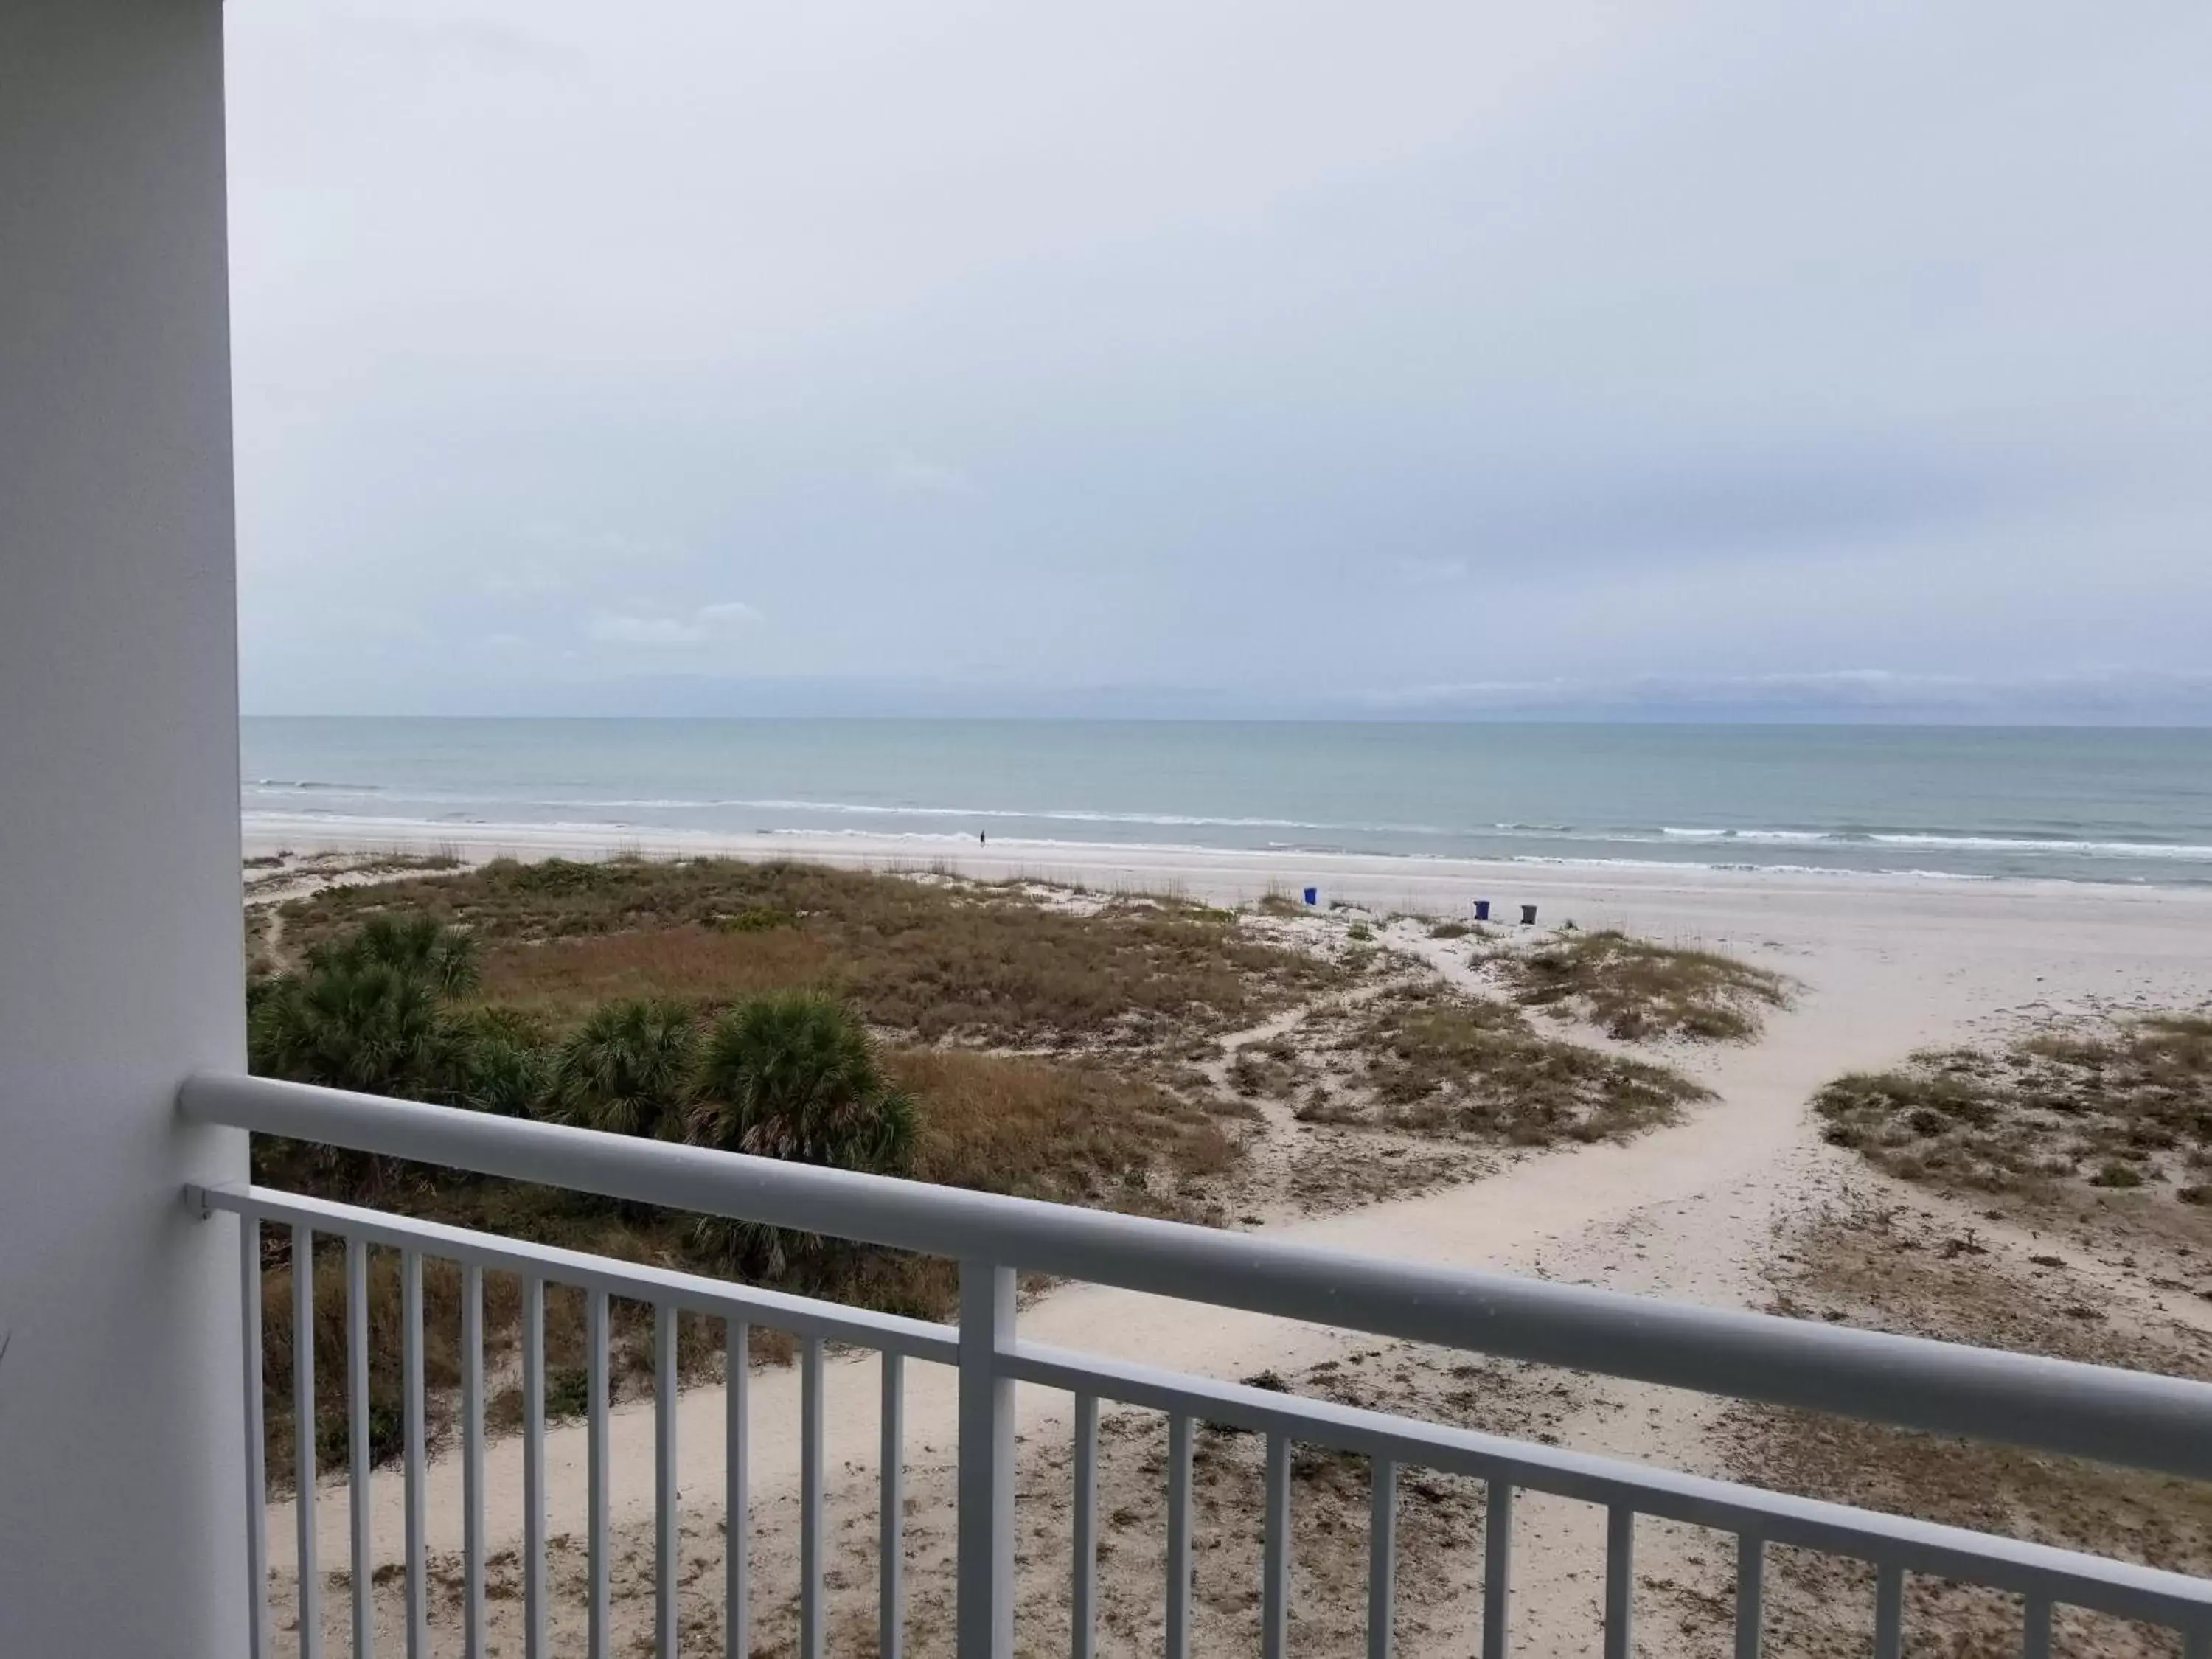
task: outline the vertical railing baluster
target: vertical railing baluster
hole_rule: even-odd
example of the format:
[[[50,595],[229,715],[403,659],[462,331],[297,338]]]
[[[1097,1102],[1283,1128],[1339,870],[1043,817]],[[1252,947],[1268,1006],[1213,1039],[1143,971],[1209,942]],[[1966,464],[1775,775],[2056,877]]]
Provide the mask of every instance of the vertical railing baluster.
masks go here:
[[[2026,1597],[2024,1608],[2022,1650],[2023,1659],[2051,1659],[2052,1634],[2052,1603],[2048,1595],[2038,1592]]]
[[[522,1576],[525,1659],[548,1659],[546,1550],[547,1509],[544,1468],[544,1279],[531,1273],[521,1280],[522,1315],[522,1376],[524,1428],[523,1465],[524,1511]]]
[[[749,1453],[750,1328],[746,1322],[734,1319],[726,1322],[726,1366],[725,1659],[748,1659],[750,1629],[749,1583],[750,1507],[749,1503]]]
[[[587,1421],[586,1431],[587,1653],[590,1659],[611,1659],[611,1575],[609,1432],[609,1296],[602,1288],[587,1291],[586,1322]]]
[[[1604,1659],[1631,1659],[1633,1559],[1636,1511],[1626,1504],[1614,1504],[1608,1510],[1604,1626]]]
[[[1377,1456],[1371,1462],[1367,1632],[1366,1652],[1370,1659],[1390,1659],[1393,1642],[1397,1498],[1395,1461]]]
[[[823,1589],[823,1504],[824,1492],[823,1352],[822,1338],[811,1333],[803,1338],[801,1373],[800,1590],[799,1659],[822,1659],[824,1638]]]
[[[1166,1659],[1188,1659],[1192,1592],[1192,1522],[1194,1443],[1194,1422],[1186,1413],[1170,1416],[1168,1431],[1165,1633]]]
[[[957,1659],[1013,1659],[1013,1606],[1014,1384],[1004,1375],[1003,1358],[1015,1340],[1015,1279],[1012,1269],[968,1261],[960,1267]]]
[[[424,1382],[422,1257],[417,1249],[402,1250],[403,1373],[404,1434],[404,1586],[407,1659],[428,1659],[426,1537],[427,1476],[426,1463],[427,1420]]]
[[[1075,1395],[1073,1405],[1073,1486],[1072,1521],[1071,1659],[1094,1659],[1096,1632],[1097,1474],[1097,1471],[1098,1401],[1095,1394]]]
[[[666,1304],[656,1304],[654,1312],[655,1459],[655,1628],[656,1652],[664,1659],[677,1659],[678,1640],[677,1607],[680,1567],[680,1520],[678,1462],[677,1310]]]
[[[902,1356],[886,1348],[881,1357],[879,1546],[878,1659],[902,1659],[903,1649],[903,1444],[904,1388]]]
[[[248,1631],[248,1659],[271,1659],[267,1607],[266,1429],[265,1425],[261,1225],[258,1215],[250,1211],[240,1213],[240,1291],[241,1300],[241,1352],[245,1402],[245,1462]]]
[[[1759,1659],[1762,1637],[1764,1540],[1747,1533],[1739,1535],[1736,1592],[1735,1652],[1735,1659]]]
[[[1485,1659],[1505,1659],[1510,1626],[1510,1584],[1513,1500],[1513,1488],[1503,1478],[1492,1476],[1486,1485],[1482,1653]]]
[[[1262,1556],[1261,1631],[1263,1659],[1287,1659],[1291,1571],[1291,1445],[1288,1435],[1279,1431],[1270,1432],[1267,1444],[1265,1505]]]
[[[1875,1622],[1874,1659],[1902,1659],[1902,1608],[1903,1569],[1896,1565],[1885,1563],[1879,1566],[1877,1574]]]
[[[349,1458],[352,1621],[352,1648],[356,1659],[368,1659],[373,1650],[373,1575],[368,1255],[366,1241],[349,1235],[345,1240]]]
[[[316,1557],[316,1433],[314,1341],[314,1279],[312,1229],[296,1224],[292,1230],[294,1417],[295,1449],[295,1512],[297,1546],[299,1644],[301,1659],[315,1659],[320,1650],[320,1584]]]
[[[483,1269],[473,1261],[464,1267],[462,1297],[463,1578],[464,1659],[487,1659],[487,1611],[485,1590],[484,1392],[483,1310]]]

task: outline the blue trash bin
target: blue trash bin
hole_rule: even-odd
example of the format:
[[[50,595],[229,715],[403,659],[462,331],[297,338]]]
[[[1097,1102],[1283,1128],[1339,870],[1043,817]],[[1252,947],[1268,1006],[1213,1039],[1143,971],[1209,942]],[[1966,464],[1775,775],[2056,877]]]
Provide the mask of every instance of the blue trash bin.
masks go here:
[[[1478,922],[1486,922],[1490,920],[1491,901],[1486,899],[1474,900],[1474,919]]]
[[[1309,907],[1317,906],[1318,902],[1318,888],[1311,886],[1303,889],[1304,902]]]

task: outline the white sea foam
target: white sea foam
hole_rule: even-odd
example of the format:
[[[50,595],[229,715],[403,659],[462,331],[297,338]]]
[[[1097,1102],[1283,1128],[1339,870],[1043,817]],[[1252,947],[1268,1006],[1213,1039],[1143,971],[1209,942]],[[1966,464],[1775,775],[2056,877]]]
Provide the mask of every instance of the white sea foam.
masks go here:
[[[358,783],[310,779],[298,780],[270,778],[245,780],[245,787],[282,792],[328,792],[364,793],[380,793],[383,786],[371,783]]]
[[[1721,862],[1679,859],[1648,859],[1547,854],[1519,854],[1508,860],[1516,864],[1578,868],[1608,868],[1681,872],[1719,872],[1850,878],[1873,877],[1975,882],[1998,881],[1996,875],[1914,868],[1844,866],[1747,861]]]
[[[1668,839],[1698,841],[1739,841],[1765,843],[1816,843],[1843,839],[1837,832],[1774,829],[1702,829],[1663,826],[1659,834]]]
[[[1823,845],[1838,848],[1895,847],[2011,854],[2179,860],[2191,862],[2212,860],[2212,845],[2136,841],[2075,839],[1922,831],[1689,828],[1667,826],[1660,832],[1665,839],[1702,842],[1730,842]],[[1636,839],[1632,832],[1620,838]]]
[[[1994,836],[1898,832],[1870,834],[1866,839],[1878,845],[1924,848],[1948,850],[2058,854],[2081,856],[2179,860],[2194,862],[2212,860],[2212,845],[2093,840],[2048,840]]]

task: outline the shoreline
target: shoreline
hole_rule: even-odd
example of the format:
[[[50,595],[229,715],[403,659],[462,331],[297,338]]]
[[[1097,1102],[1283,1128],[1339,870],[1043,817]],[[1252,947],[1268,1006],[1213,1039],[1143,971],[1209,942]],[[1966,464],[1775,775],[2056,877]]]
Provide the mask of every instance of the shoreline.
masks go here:
[[[2212,926],[2212,887],[2173,887],[2030,878],[1937,879],[1890,875],[1680,866],[1574,866],[1365,854],[1299,854],[1237,849],[941,840],[920,846],[906,837],[781,832],[627,831],[564,826],[331,823],[311,819],[246,822],[242,833],[247,855],[278,851],[450,853],[469,865],[495,859],[727,856],[895,871],[937,871],[982,880],[1030,879],[1062,885],[1173,892],[1212,903],[1237,904],[1316,886],[1323,907],[1340,901],[1384,911],[1467,918],[1475,900],[1489,900],[1493,921],[1511,924],[1533,903],[1540,926],[1615,927],[1666,940],[1705,939],[1810,955],[1847,939],[1870,948],[1950,954],[1959,928],[1984,933],[2008,956],[2100,949],[2112,928],[2144,929],[2154,957],[2194,957]]]

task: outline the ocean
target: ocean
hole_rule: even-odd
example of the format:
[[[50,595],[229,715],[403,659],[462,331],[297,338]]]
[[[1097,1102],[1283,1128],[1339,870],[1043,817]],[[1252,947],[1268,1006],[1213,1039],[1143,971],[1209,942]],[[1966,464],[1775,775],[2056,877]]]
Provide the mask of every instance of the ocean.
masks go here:
[[[951,839],[1323,851],[1598,866],[1661,865],[2191,885],[2212,883],[2212,730],[1635,725],[832,720],[579,720],[253,717],[242,722],[243,811],[246,823],[308,817],[372,842],[380,826],[495,824],[752,833],[842,833],[911,839],[919,858]]]

